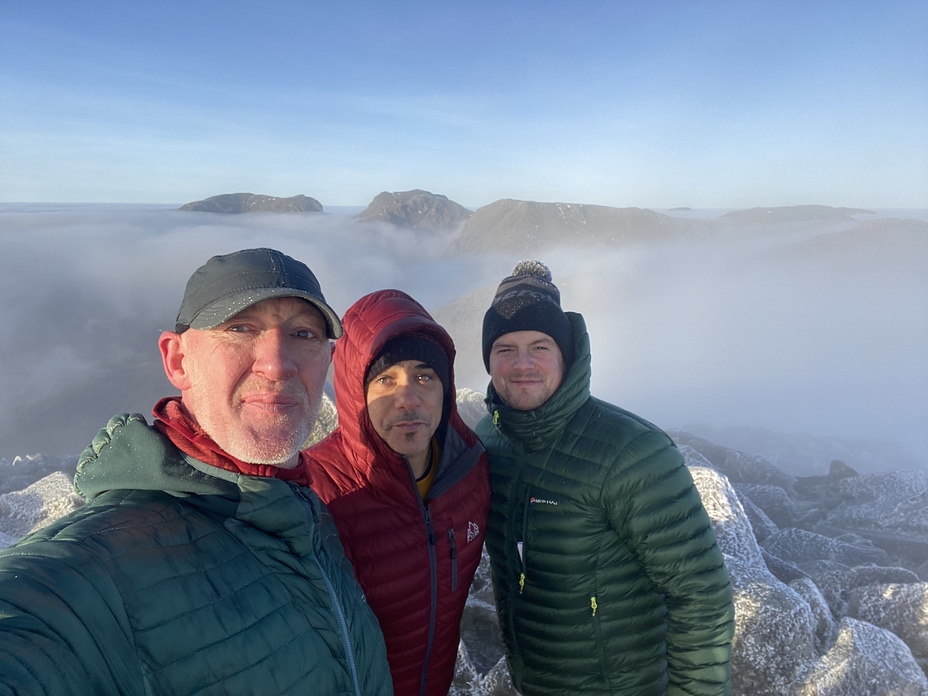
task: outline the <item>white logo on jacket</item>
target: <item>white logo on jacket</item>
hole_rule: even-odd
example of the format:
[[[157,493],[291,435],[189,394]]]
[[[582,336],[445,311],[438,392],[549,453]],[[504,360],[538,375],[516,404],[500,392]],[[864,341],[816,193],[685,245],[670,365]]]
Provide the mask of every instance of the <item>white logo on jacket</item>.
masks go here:
[[[542,504],[556,506],[558,505],[558,501],[548,499],[540,498],[532,496],[530,499],[530,504]]]
[[[469,543],[475,540],[479,536],[480,532],[480,527],[475,523],[469,520],[468,524],[467,535],[467,542]]]

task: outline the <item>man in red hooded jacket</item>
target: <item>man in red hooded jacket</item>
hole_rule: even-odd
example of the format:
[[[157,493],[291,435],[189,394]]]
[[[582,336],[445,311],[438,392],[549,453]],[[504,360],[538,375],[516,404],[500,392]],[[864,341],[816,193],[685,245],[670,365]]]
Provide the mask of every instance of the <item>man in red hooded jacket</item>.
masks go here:
[[[344,335],[336,346],[333,358],[338,428],[307,452],[313,487],[328,506],[359,581],[383,630],[395,692],[399,695],[446,696],[452,683],[460,635],[460,624],[471,581],[480,560],[489,500],[487,461],[483,446],[457,413],[453,377],[454,344],[450,336],[415,299],[398,290],[381,290],[359,299],[343,317]]]

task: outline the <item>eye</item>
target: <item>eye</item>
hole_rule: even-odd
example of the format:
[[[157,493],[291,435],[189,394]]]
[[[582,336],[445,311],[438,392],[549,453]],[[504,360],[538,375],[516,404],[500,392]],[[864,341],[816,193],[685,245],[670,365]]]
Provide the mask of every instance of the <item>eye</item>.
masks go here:
[[[293,336],[300,339],[310,340],[318,337],[315,331],[308,329],[304,329],[293,332]]]

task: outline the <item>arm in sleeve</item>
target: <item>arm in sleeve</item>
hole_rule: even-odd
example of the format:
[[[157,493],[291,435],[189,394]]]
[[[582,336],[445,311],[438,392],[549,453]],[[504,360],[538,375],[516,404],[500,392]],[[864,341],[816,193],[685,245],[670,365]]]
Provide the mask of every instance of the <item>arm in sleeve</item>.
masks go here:
[[[734,619],[733,595],[728,573],[707,512],[681,455],[664,433],[652,432],[634,439],[620,454],[621,466],[614,466],[605,491],[610,518],[615,528],[625,534],[651,581],[664,596],[666,604],[668,675],[667,695],[717,696],[730,693],[730,664]]]
[[[141,694],[144,690],[131,633],[118,592],[101,564],[69,543],[44,541],[7,548],[0,555],[0,694],[102,693]]]

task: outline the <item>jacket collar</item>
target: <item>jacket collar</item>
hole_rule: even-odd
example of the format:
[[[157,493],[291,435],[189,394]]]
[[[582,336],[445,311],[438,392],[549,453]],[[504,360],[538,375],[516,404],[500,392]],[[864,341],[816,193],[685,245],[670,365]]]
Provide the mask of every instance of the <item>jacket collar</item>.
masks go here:
[[[314,494],[308,488],[294,487],[277,478],[246,475],[210,465],[180,450],[139,414],[120,414],[112,418],[80,456],[74,480],[75,489],[89,501],[109,491],[125,490],[161,492],[186,500],[189,504],[213,514],[245,521],[254,527],[281,538],[297,554],[309,553],[321,541],[314,530],[324,516]],[[313,513],[307,514],[306,503]]]
[[[257,464],[242,461],[227,453],[214,442],[187,413],[178,397],[167,397],[159,401],[153,409],[154,427],[184,453],[202,462],[221,469],[250,476],[277,478],[294,481],[302,485],[309,485],[308,469],[302,465],[289,469],[267,464]]]

